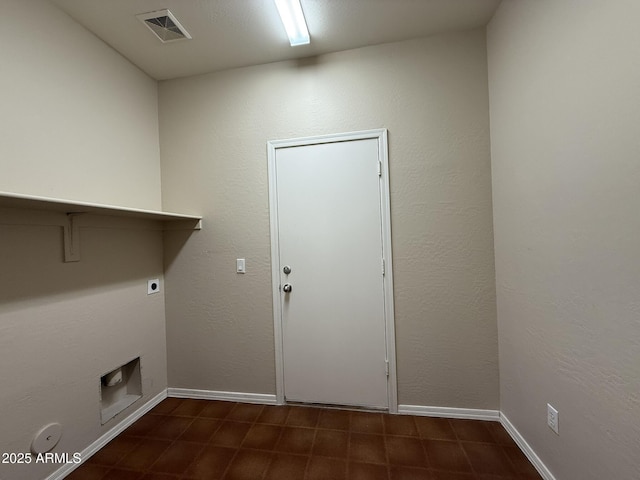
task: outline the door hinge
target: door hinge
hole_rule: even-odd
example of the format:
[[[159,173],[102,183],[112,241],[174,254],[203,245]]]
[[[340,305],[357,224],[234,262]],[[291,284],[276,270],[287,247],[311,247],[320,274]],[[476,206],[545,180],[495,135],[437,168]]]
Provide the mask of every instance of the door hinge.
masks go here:
[[[385,260],[383,257],[382,261],[382,265],[381,263],[382,269],[382,275],[384,276],[386,271]]]
[[[381,176],[382,174],[382,163],[383,162],[379,161],[378,162],[377,170],[378,176]]]
[[[389,361],[387,360],[385,360],[385,373],[388,378],[389,375]]]

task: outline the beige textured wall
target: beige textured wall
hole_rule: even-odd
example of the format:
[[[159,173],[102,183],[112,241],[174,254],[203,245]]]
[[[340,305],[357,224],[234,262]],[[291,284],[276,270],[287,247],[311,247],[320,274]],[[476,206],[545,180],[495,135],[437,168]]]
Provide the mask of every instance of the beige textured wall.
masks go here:
[[[2,114],[0,118],[0,191],[154,209],[161,208],[157,97],[157,84],[101,41],[45,0],[3,0],[0,18],[0,48]]]
[[[284,62],[160,83],[160,124],[164,206],[168,209],[202,212],[206,227],[189,239],[177,232],[165,236],[169,385],[175,387],[258,393],[275,393],[273,329],[271,290],[266,142],[270,140],[383,127],[389,129],[399,400],[401,404],[498,409],[498,385],[486,55],[484,29],[342,52],[296,62]],[[247,275],[235,274],[235,258],[247,258]]]
[[[33,435],[46,423],[61,422],[64,434],[54,453],[81,451],[125,416],[121,415],[101,427],[99,401],[99,376],[140,355],[144,398],[125,411],[125,415],[166,388],[166,337],[163,293],[146,296],[146,280],[163,276],[162,234],[156,222],[100,217],[82,217],[80,232],[81,262],[63,263],[62,226],[66,215],[0,207],[0,452],[29,452]],[[2,114],[0,118],[0,190],[157,209],[161,206],[157,103],[157,84],[46,1],[3,0],[0,18],[0,45]],[[0,464],[0,478],[20,480],[41,479],[60,466],[52,463],[23,466]]]
[[[559,480],[640,479],[640,302],[640,256],[637,249],[640,236],[640,102],[640,28],[640,3],[632,0],[548,0],[535,2],[504,0],[488,29],[492,165],[493,175],[498,319],[500,340],[501,409]],[[546,402],[559,409],[560,436],[556,436],[546,425]]]
[[[155,222],[103,217],[85,217],[80,219],[81,262],[63,263],[62,229],[58,225],[64,221],[65,214],[35,212],[18,209],[0,209],[0,366],[2,426],[0,430],[0,452],[29,452],[32,438],[41,427],[54,421],[63,424],[63,437],[53,452],[79,452],[134,410],[166,388],[166,356],[164,298],[162,293],[146,296],[146,280],[162,276],[162,233]],[[138,356],[140,357],[144,398],[102,427],[100,421],[100,376]],[[0,465],[0,479],[31,480],[44,477],[61,465],[36,463],[29,465]]]

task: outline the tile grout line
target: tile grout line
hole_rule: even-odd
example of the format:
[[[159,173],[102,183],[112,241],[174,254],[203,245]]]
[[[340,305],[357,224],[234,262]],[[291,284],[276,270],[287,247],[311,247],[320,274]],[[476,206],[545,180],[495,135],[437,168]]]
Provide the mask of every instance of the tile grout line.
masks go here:
[[[183,469],[182,473],[179,476],[179,478],[183,476],[184,472],[186,472],[192,464],[194,464],[196,460],[205,449],[206,447],[206,443],[200,442],[188,442],[191,443],[196,443],[201,444],[200,448],[198,452],[192,459]],[[180,437],[182,435],[193,425],[201,412],[204,408],[197,415],[193,417],[191,421],[185,430],[175,439],[174,443],[176,443]],[[212,435],[218,430],[219,426],[218,426]],[[173,444],[168,447],[171,448]],[[183,399],[183,403],[185,402]]]
[[[306,478],[310,467],[311,459],[311,454],[313,447],[313,443],[315,440],[315,432],[314,434],[314,440],[312,440],[311,450],[307,456],[306,454],[307,462],[306,460],[305,468],[303,474],[303,479],[305,479]],[[290,408],[284,423],[282,435],[284,434],[284,429],[287,428],[289,416],[293,413],[294,409]],[[308,408],[312,408],[314,407],[310,407]],[[294,427],[292,426],[292,428],[296,428]]]
[[[186,477],[186,471],[193,465],[208,446],[212,446],[222,448],[230,448],[232,447],[212,444],[211,441],[215,435],[222,427],[227,417],[237,404],[237,402],[226,402],[233,405],[223,416],[215,417],[204,416],[203,413],[206,407],[201,410],[194,419],[194,423],[196,419],[216,421],[218,423],[204,442],[194,442],[197,443],[203,443],[203,446],[201,450],[183,472],[182,477]],[[234,459],[235,453],[234,454],[229,463]]]
[[[320,413],[318,413],[318,415],[316,419],[315,424],[312,442],[311,443],[311,448],[310,450],[306,468],[305,467],[305,472],[304,474],[305,478],[308,476],[311,463],[313,456],[313,447],[315,446],[315,442],[317,437],[317,432],[318,430],[317,426],[319,422]]]
[[[347,469],[347,475],[349,474],[351,462],[351,439],[352,435],[351,424],[351,417],[352,413],[348,411],[347,424],[347,451],[346,455]]]
[[[246,433],[240,443],[236,449],[236,453],[229,463],[227,467],[221,478],[224,479],[227,473],[228,468],[232,465],[233,461],[242,447],[253,427],[258,423],[258,419],[264,411],[265,405],[262,405],[261,409],[255,417]],[[265,467],[264,471],[262,473],[260,478],[264,479],[272,462],[274,461],[272,457]],[[233,411],[236,407],[234,407],[227,415]],[[271,456],[273,456],[273,452],[271,452]]]
[[[279,425],[280,429],[280,435],[278,435],[278,438],[273,446],[273,450],[274,456],[278,454],[285,455],[287,453],[276,450],[276,448],[280,442],[280,440],[284,434],[285,430],[287,427],[287,420],[293,411],[289,405],[286,404],[282,406],[289,408],[289,410],[281,425]],[[306,455],[307,459],[304,468],[305,468],[305,472],[303,472],[303,476],[306,474],[306,470],[309,465],[309,461],[310,455]],[[310,447],[313,448],[313,443]],[[292,454],[289,451],[288,454]],[[265,474],[266,477],[266,471]]]
[[[451,422],[451,419],[447,419],[454,434],[456,438],[456,442],[458,446],[462,452],[470,467],[474,478],[477,479],[479,478],[479,474],[476,471],[466,451],[463,446],[462,441],[459,436],[458,433]]]
[[[188,425],[180,435],[176,436],[162,453],[158,457],[155,461],[144,470],[144,474],[152,473],[151,468],[162,458],[163,454],[169,450],[178,440],[180,436],[186,432],[190,426],[194,423],[197,416],[187,418],[192,418]],[[185,403],[187,399],[181,399],[183,400],[166,415],[173,418],[182,417],[178,415],[172,415],[172,411],[173,412],[181,405]],[[206,445],[202,445],[198,453],[187,466],[186,469],[191,465],[204,449]],[[163,473],[168,473],[166,472],[160,472]],[[182,474],[179,475],[182,476]]]
[[[387,427],[383,417],[381,417],[383,437],[383,442],[385,453],[387,476],[389,479],[391,476],[391,467],[387,445]]]
[[[123,470],[132,471],[140,474],[141,475],[145,474],[150,473],[150,468],[157,463],[164,453],[176,442],[176,438],[172,438],[169,444],[151,464],[146,467],[142,470],[132,470],[128,468],[123,468]],[[127,454],[118,461],[115,466],[111,466],[109,470],[104,474],[103,478],[116,468],[115,467],[121,463],[128,454]],[[176,405],[171,411],[164,414],[158,414],[161,416],[171,417],[170,413],[178,407]],[[152,431],[160,425],[156,425],[150,430]],[[148,438],[145,434],[142,440],[147,440]],[[157,438],[151,437],[151,439],[164,440],[164,439]],[[178,405],[183,404],[182,400]],[[134,449],[138,447],[136,446]],[[142,444],[142,442],[139,443]]]
[[[107,466],[107,471],[104,473],[103,478],[111,470],[119,465],[127,455],[129,455],[136,448],[142,443],[142,439],[138,437],[132,437],[135,439],[136,443],[132,449],[130,451],[123,455],[115,462],[115,464]],[[117,437],[110,441],[104,448],[107,446],[117,438],[120,436],[117,436]],[[98,453],[97,451],[96,454]]]
[[[224,479],[228,472],[235,459],[237,456],[240,449],[240,445],[236,447],[233,455],[229,461],[225,469],[222,473],[220,477],[222,479]],[[239,403],[237,402],[233,402],[234,406],[226,413],[224,417],[220,418],[223,423],[224,421],[228,416],[236,407]],[[242,440],[239,444],[241,445],[244,440],[244,436]]]
[[[265,479],[269,470],[271,466],[275,461],[275,458],[278,453],[276,450],[277,445],[281,438],[283,434],[284,430],[284,425],[288,416],[288,413],[286,418],[285,416],[284,424],[277,426],[281,429],[278,436],[274,442],[271,452],[272,457],[265,470],[261,478]],[[262,416],[260,414],[256,419],[256,424],[258,419]],[[263,406],[261,414],[265,411]],[[263,423],[266,425],[271,425],[273,424]]]
[[[417,438],[420,443],[423,453],[423,458],[425,463],[425,467],[431,475],[431,463],[429,457],[427,453],[426,447],[420,434],[420,431],[417,424],[416,417],[412,415],[411,416],[416,433]]]

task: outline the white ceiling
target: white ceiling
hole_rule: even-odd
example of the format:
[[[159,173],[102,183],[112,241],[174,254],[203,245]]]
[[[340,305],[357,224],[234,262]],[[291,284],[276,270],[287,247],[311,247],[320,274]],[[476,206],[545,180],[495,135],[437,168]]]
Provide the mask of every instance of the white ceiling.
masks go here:
[[[238,67],[304,57],[365,46],[420,37],[442,32],[476,28],[487,24],[501,0],[301,0],[311,37],[311,45],[290,47],[273,0],[51,0],[76,20],[152,77],[159,80],[198,74]],[[194,39],[162,44],[135,15],[165,8],[170,10]]]

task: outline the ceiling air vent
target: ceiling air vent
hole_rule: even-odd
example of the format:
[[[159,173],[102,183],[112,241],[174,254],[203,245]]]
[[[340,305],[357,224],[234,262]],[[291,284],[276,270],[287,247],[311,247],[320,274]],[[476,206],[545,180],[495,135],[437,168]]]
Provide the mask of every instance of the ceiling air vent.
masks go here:
[[[154,33],[160,41],[164,43],[187,39],[191,39],[192,37],[173,15],[168,9],[140,14],[135,16],[139,19]]]

